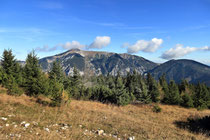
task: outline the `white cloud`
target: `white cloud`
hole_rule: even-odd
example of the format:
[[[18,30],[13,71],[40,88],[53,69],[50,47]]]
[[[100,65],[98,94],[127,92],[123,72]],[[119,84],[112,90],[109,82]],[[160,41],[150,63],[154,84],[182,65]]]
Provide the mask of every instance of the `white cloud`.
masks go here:
[[[54,51],[61,48],[62,49],[66,50],[75,49],[91,49],[95,48],[100,49],[109,45],[111,41],[111,38],[108,36],[97,36],[93,42],[89,45],[84,45],[77,41],[67,42],[64,44],[61,43],[51,48],[47,45],[46,45],[42,47],[38,47],[34,50],[41,52],[47,52]]]
[[[85,45],[79,44],[81,43],[77,41],[73,41],[71,42],[67,42],[64,44],[59,44],[56,46],[61,46],[62,48],[66,50],[73,49],[81,49],[87,46]]]
[[[147,52],[149,53],[154,52],[160,47],[163,42],[163,40],[161,39],[153,38],[153,39],[149,41],[145,40],[138,40],[135,44],[131,45],[127,44],[127,52],[130,53],[136,53],[140,51]],[[124,48],[126,44],[124,44],[123,46]]]
[[[55,46],[51,48],[47,45],[46,45],[42,47],[37,47],[35,50],[39,52],[49,52],[57,50],[61,48],[65,50],[76,49],[81,49],[86,47],[87,46],[83,45],[76,41],[71,41],[73,42],[66,42],[65,44],[59,43],[61,44],[58,44]]]
[[[109,45],[111,41],[111,38],[108,36],[97,36],[94,41],[94,42],[90,44],[87,48],[89,49],[90,48],[95,48],[100,49]]]
[[[200,50],[203,48],[188,47],[190,46],[185,47],[184,48],[182,44],[178,44],[174,47],[176,48],[172,48],[164,52],[161,56],[161,58],[169,60],[174,58],[178,58],[186,55],[190,53],[194,52],[198,50]]]
[[[208,51],[210,51],[210,46],[205,46],[201,48],[201,50]]]

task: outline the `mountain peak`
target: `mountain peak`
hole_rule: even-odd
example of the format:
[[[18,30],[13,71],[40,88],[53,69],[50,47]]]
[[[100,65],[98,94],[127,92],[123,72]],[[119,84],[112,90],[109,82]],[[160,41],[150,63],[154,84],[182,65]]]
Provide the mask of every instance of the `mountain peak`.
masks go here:
[[[73,48],[73,49],[68,50],[70,51],[81,51],[81,50],[77,48]]]
[[[73,71],[73,67],[75,66],[82,73],[86,75],[101,75],[99,74],[107,75],[105,74],[117,75],[118,71],[123,75],[127,75],[127,72],[137,71],[138,73],[142,73],[148,70],[152,69],[157,66],[157,64],[148,60],[142,58],[142,57],[125,54],[120,54],[109,52],[86,51],[85,51],[78,49],[72,49],[63,53],[53,56],[40,59],[40,64],[42,67],[44,71],[48,71],[51,69],[52,63],[53,61],[60,60],[62,65],[63,69],[67,75],[71,75]]]

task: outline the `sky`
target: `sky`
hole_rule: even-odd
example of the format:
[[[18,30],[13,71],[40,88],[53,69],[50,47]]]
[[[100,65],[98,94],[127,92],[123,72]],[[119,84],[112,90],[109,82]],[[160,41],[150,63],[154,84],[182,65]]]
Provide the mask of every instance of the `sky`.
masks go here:
[[[120,53],[128,53],[140,56],[158,63],[162,63],[172,59],[192,59],[210,65],[210,0],[0,0],[0,55],[6,49],[11,49],[18,60],[24,60],[29,52],[35,50],[38,57],[40,58],[57,54],[73,48],[78,48],[83,50],[100,51],[104,51]]]

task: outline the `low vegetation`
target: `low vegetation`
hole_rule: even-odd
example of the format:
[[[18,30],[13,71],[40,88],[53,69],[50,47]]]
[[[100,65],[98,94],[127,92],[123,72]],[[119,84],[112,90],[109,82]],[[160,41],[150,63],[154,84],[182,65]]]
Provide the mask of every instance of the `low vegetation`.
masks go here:
[[[144,139],[195,139],[199,140],[210,139],[206,132],[210,132],[207,128],[197,125],[197,129],[192,129],[196,131],[191,131],[191,125],[187,118],[202,118],[210,114],[210,110],[198,111],[195,109],[188,109],[177,106],[167,105],[159,105],[163,110],[159,113],[153,112],[153,104],[149,105],[140,104],[123,106],[119,107],[114,105],[104,104],[97,102],[72,100],[70,104],[66,103],[59,107],[49,107],[36,102],[37,98],[22,95],[18,97],[11,96],[1,92],[0,97],[0,139],[54,139],[93,140],[91,139],[102,140],[108,139],[110,140],[118,138],[122,140],[126,140],[130,137],[135,137],[135,140]],[[47,101],[46,97],[40,96],[39,99]]]

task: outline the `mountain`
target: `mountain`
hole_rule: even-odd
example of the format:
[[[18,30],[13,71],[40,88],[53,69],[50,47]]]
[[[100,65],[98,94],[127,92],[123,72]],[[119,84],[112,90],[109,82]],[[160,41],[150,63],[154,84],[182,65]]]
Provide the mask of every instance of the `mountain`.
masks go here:
[[[210,85],[210,67],[201,63],[191,60],[181,59],[179,60],[171,60],[160,65],[151,70],[150,70],[146,73],[150,73],[157,79],[162,75],[165,73],[166,74],[166,78],[168,81],[173,79],[175,82],[180,83],[181,79],[185,79],[191,83],[203,82],[207,84],[208,85]]]
[[[101,75],[99,74],[107,75],[105,74],[117,75],[117,74],[119,70],[120,74],[125,75],[129,72],[135,70],[139,73],[143,73],[147,71],[152,69],[157,66],[157,64],[153,62],[138,56],[127,54],[126,53],[122,54],[103,52],[89,51],[85,51],[77,49],[73,49],[66,52],[53,56],[42,58],[39,62],[41,66],[44,71],[49,71],[52,65],[52,64],[55,60],[60,61],[64,71],[68,75],[72,74],[73,70],[73,67],[76,67],[80,72],[80,74],[91,75]]]

